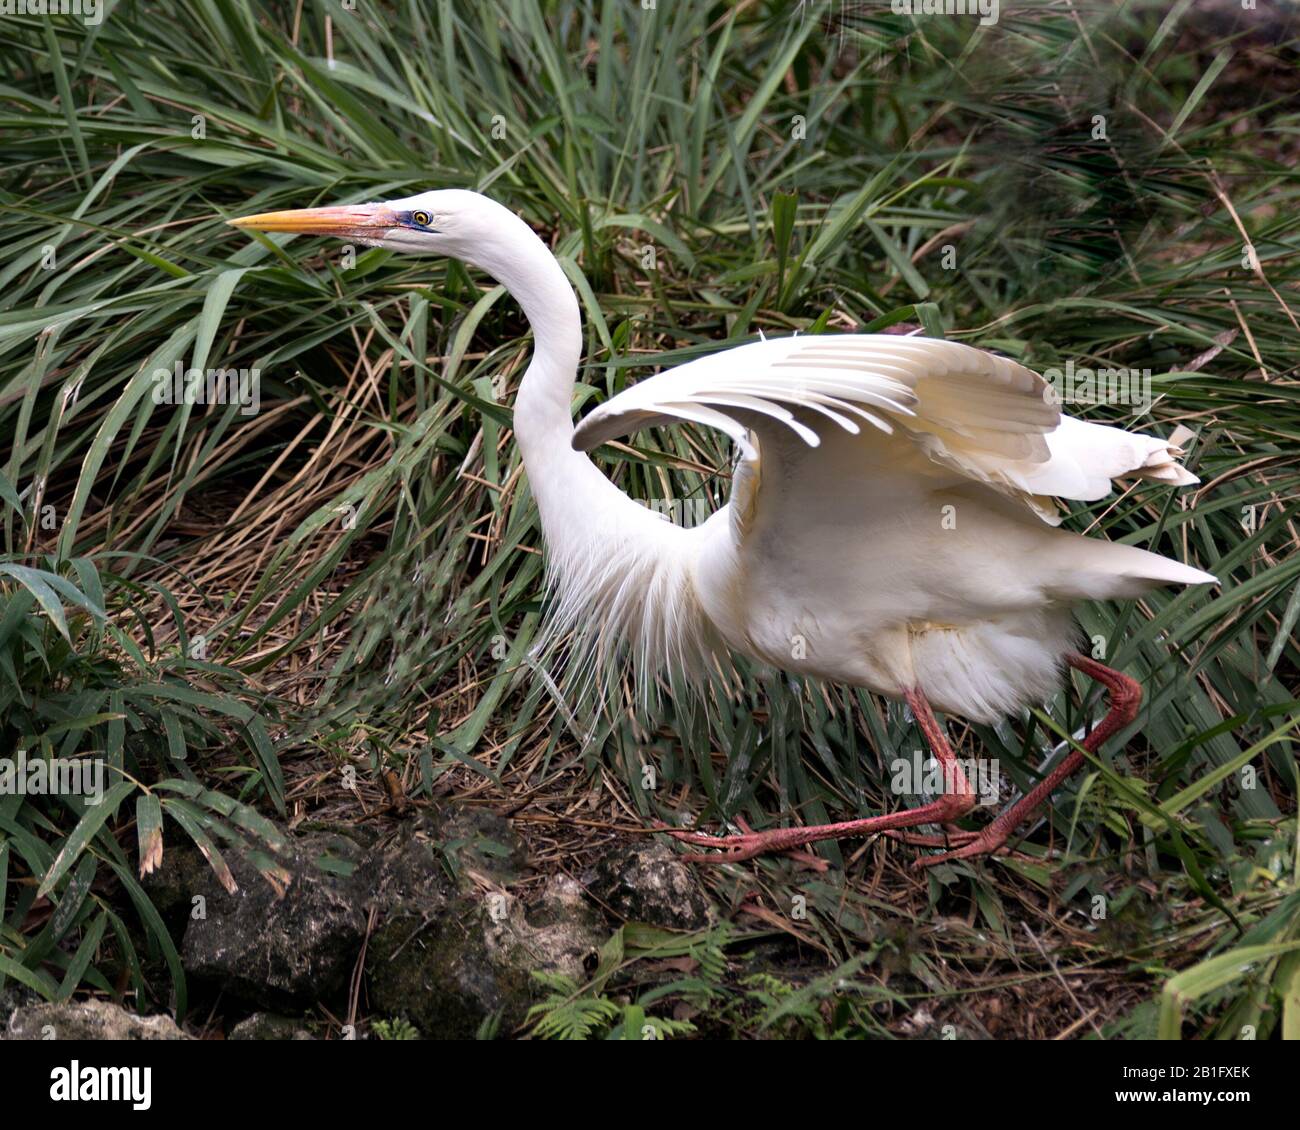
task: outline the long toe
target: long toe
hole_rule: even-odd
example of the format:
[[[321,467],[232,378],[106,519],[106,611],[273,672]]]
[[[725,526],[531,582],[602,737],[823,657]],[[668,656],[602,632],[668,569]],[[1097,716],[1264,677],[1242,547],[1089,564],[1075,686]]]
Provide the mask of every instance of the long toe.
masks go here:
[[[728,842],[746,838],[742,836],[719,836],[688,830],[665,827],[660,829],[678,841],[696,846],[709,847],[726,847]]]
[[[965,846],[978,838],[980,834],[972,831],[956,830],[946,835],[916,833],[902,830],[891,830],[884,833],[888,837],[910,846],[934,848],[952,848]]]
[[[985,833],[979,833],[969,842],[953,850],[939,855],[921,856],[915,860],[913,866],[923,868],[943,863],[1001,853],[1007,853],[1006,844],[1006,836],[990,836]]]
[[[720,849],[711,854],[690,854],[683,857],[685,862],[711,864],[736,862],[751,859],[766,852],[780,849],[760,833],[752,833],[729,836],[712,836],[697,834],[678,838],[693,845]]]

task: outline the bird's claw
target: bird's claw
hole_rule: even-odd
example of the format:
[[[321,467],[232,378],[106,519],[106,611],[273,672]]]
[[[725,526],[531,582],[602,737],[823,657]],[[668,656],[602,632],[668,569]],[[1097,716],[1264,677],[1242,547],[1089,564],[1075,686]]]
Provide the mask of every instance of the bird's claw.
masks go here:
[[[679,841],[694,846],[718,849],[710,854],[689,854],[682,857],[683,862],[715,864],[744,861],[772,851],[787,851],[804,845],[798,838],[798,829],[776,829],[765,832],[756,832],[739,816],[734,821],[742,830],[741,834],[719,836],[695,831],[662,826],[661,830]],[[824,863],[809,854],[807,858],[817,863]]]
[[[764,842],[760,833],[749,832],[738,835],[718,836],[688,830],[667,828],[663,831],[678,841],[694,846],[720,849],[714,854],[689,854],[682,857],[683,861],[689,863],[720,863],[740,861],[753,858],[764,851]]]
[[[882,833],[887,837],[910,846],[937,848],[949,848],[965,846],[979,837],[979,832],[956,830],[941,835],[917,833],[898,829],[892,829]]]
[[[1007,845],[1007,836],[988,836],[983,833],[964,833],[970,838],[954,849],[938,855],[921,856],[913,861],[913,867],[921,869],[955,861],[984,856],[1000,855],[1025,859],[1031,858],[1015,852]]]

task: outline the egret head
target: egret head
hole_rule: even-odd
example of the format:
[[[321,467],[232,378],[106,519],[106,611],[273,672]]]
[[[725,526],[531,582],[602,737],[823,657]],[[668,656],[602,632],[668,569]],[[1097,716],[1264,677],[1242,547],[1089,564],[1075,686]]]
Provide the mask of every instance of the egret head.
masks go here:
[[[462,189],[441,189],[381,202],[290,210],[252,215],[229,221],[235,227],[262,231],[329,235],[353,244],[455,258],[488,273],[508,290],[523,309],[531,325],[539,352],[547,352],[556,371],[576,366],[582,346],[581,324],[576,297],[560,264],[528,224],[508,208],[482,194]]]
[[[229,221],[233,226],[268,232],[285,232],[329,235],[367,246],[447,256],[477,264],[482,250],[497,239],[501,231],[503,213],[510,217],[510,212],[483,195],[463,189],[432,190],[400,199],[381,202],[290,210],[246,216]]]

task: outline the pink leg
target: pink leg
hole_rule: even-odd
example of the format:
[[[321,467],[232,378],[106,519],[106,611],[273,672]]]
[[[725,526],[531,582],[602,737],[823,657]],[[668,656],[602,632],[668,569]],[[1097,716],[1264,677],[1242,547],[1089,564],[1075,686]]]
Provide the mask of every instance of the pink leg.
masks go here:
[[[976,802],[975,794],[966,779],[942,729],[923,695],[915,689],[904,696],[944,771],[944,781],[952,783],[952,791],[921,807],[879,816],[817,826],[775,829],[721,837],[683,830],[669,830],[669,834],[682,841],[697,846],[723,849],[718,855],[686,855],[687,862],[732,862],[748,859],[769,852],[786,850],[818,841],[865,836],[898,828],[933,823],[949,823],[968,813]]]
[[[1031,791],[992,821],[984,830],[963,843],[958,849],[942,855],[924,857],[917,860],[917,866],[930,866],[952,860],[990,854],[1004,847],[1012,832],[1027,821],[1043,806],[1054,789],[1082,765],[1086,757],[1077,750],[1072,750],[1052,772]],[[1108,687],[1111,709],[1080,745],[1090,753],[1096,753],[1107,739],[1130,723],[1136,717],[1142,698],[1142,688],[1134,679],[1078,653],[1065,656],[1068,664]]]

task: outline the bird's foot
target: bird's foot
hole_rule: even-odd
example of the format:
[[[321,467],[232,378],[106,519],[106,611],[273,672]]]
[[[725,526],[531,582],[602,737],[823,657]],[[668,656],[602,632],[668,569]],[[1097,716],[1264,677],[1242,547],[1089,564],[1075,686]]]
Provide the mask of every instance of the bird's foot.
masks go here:
[[[942,835],[895,831],[889,831],[884,834],[910,846],[926,848],[944,848],[949,850],[940,855],[920,856],[911,865],[916,868],[923,868],[963,858],[971,858],[982,855],[1001,855],[1026,860],[1034,858],[1013,850],[1006,844],[1006,838],[988,837],[982,832],[955,830]]]
[[[829,869],[828,862],[808,852],[794,850],[824,838],[833,838],[822,834],[821,828],[780,828],[760,832],[754,831],[742,818],[736,817],[736,823],[742,830],[741,834],[720,836],[662,825],[660,829],[679,841],[693,846],[719,849],[711,854],[689,854],[680,858],[687,863],[716,864],[743,861],[765,854],[783,852],[800,862],[820,871]]]
[[[688,854],[681,857],[683,862],[689,863],[712,864],[741,861],[753,858],[768,851],[779,850],[779,846],[765,839],[763,833],[751,833],[718,836],[681,830],[663,829],[671,836],[681,842],[700,847],[720,849],[712,854]]]
[[[922,845],[939,847],[959,844],[956,848],[939,855],[919,856],[912,865],[917,868],[925,868],[958,860],[998,854],[1015,855],[1019,858],[1030,858],[1011,851],[1007,845],[1008,835],[989,828],[977,833],[961,833],[963,839],[959,840],[955,838],[944,844],[942,837],[932,837],[935,843]]]
[[[661,829],[679,841],[693,846],[719,849],[713,854],[689,854],[682,857],[683,862],[715,864],[747,860],[768,852],[787,850],[796,845],[788,843],[788,837],[782,837],[780,833],[794,831],[796,829],[777,829],[766,832],[757,832],[751,829],[743,819],[737,818],[736,824],[743,829],[740,835],[714,835],[689,830],[675,829],[666,826]]]
[[[661,825],[657,828],[683,843],[717,850],[709,854],[688,854],[681,858],[686,863],[718,864],[744,861],[764,854],[784,852],[801,862],[822,870],[829,868],[827,861],[810,853],[794,850],[813,842],[841,838],[847,830],[845,825],[774,829],[762,832],[755,831],[739,816],[735,821],[743,832],[735,835],[715,835]],[[1009,833],[990,827],[978,832],[955,829],[943,835],[928,834],[878,827],[883,818],[876,817],[854,822],[853,834],[863,836],[880,833],[910,846],[951,849],[941,854],[918,857],[913,863],[913,867],[924,868],[957,860],[989,855],[1001,855],[1027,860],[1034,858],[1015,851],[1008,845]]]
[[[935,848],[950,848],[963,846],[978,838],[980,833],[956,829],[944,834],[926,834],[900,830],[890,830],[883,834],[899,842],[912,846]]]

